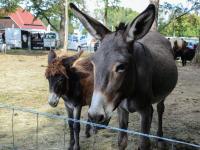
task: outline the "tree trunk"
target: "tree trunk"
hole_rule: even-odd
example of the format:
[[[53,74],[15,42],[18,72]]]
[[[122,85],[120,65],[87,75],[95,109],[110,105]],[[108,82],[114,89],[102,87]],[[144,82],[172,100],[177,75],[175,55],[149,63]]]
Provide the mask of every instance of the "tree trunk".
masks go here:
[[[153,3],[156,7],[156,14],[154,22],[151,28],[151,31],[157,31],[158,27],[158,18],[159,4],[160,0],[149,0],[152,5]]]
[[[108,13],[108,0],[105,0],[105,4],[104,13],[104,25],[106,26],[107,25]]]
[[[64,45],[65,31],[65,14],[63,14],[59,17],[61,17],[60,24],[59,37],[60,35],[60,48],[63,49],[64,49]]]
[[[64,25],[65,23],[65,27],[64,30],[65,28],[64,41],[64,45],[63,49],[66,50],[68,49],[68,0],[65,0],[65,21]]]

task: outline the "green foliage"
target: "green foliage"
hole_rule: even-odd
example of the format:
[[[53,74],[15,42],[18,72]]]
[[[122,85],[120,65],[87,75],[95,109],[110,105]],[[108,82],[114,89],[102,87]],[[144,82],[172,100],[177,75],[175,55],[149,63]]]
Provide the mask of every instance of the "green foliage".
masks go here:
[[[26,5],[26,9],[33,12],[36,16],[37,17],[43,20],[45,20],[46,23],[51,25],[52,26],[54,30],[58,31],[60,26],[59,22],[60,22],[62,15],[64,12],[64,0],[50,0],[52,1],[46,0],[26,0],[22,2]]]
[[[199,36],[200,34],[200,18],[198,15],[200,12],[200,1],[196,0],[187,0],[190,7],[185,8],[182,4],[173,5],[167,2],[160,6],[159,15],[159,31],[163,34],[170,36],[174,35],[179,36]],[[166,16],[169,16],[168,20],[167,18],[166,20]]]
[[[114,27],[118,26],[120,22],[128,23],[132,21],[138,14],[137,12],[133,11],[131,10],[133,9],[121,7],[117,8],[111,8],[113,7],[109,8],[108,19],[108,26],[111,30]]]
[[[114,28],[114,27],[118,26],[120,22],[128,23],[132,21],[138,14],[138,13],[129,8],[119,7],[109,7],[108,10],[108,18],[107,25],[109,29],[113,30]],[[102,20],[103,16],[101,16],[102,13],[102,9],[96,9],[95,12],[96,16],[98,16],[97,18],[100,20]]]
[[[7,14],[7,13],[14,12],[19,5],[18,5],[20,1],[21,0],[0,0],[0,7],[1,11],[0,12],[0,16],[3,16]]]
[[[175,20],[168,25],[164,30],[161,30],[161,32],[162,34],[170,36],[174,34],[174,32],[176,36],[197,36],[197,38],[200,34],[200,16],[198,16],[194,14],[187,14],[180,18],[176,20]],[[161,25],[160,28],[162,28]]]

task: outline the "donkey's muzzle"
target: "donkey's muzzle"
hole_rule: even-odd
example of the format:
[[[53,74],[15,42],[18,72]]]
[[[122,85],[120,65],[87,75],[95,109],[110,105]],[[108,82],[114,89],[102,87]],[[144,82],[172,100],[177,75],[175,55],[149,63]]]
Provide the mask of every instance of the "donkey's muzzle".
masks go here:
[[[94,128],[98,130],[104,129],[106,128],[101,126],[101,125],[106,126],[109,124],[111,118],[107,119],[104,117],[104,115],[91,116],[88,112],[88,117],[90,121],[91,122],[97,124],[93,126],[95,127]],[[97,125],[100,124],[100,126]]]
[[[54,93],[50,93],[48,98],[48,102],[50,106],[55,107],[58,105],[59,101],[60,98]]]
[[[104,122],[105,118],[103,114],[97,114],[93,115],[89,113],[88,112],[88,116],[91,122],[97,123],[101,123]]]

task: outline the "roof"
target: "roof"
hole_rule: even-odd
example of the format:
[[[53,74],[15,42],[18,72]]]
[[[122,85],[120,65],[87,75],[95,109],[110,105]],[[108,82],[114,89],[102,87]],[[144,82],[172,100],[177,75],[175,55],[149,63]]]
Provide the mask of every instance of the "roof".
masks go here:
[[[40,19],[34,17],[34,15],[33,15],[29,12],[24,9],[19,7],[15,12],[8,15],[19,27],[19,28],[26,29],[38,29],[47,30],[47,28],[42,22]]]

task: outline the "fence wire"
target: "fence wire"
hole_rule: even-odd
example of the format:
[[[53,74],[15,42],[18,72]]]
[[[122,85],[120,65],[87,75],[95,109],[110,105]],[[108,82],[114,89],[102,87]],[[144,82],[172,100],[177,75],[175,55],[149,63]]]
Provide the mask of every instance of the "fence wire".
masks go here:
[[[35,111],[37,110],[22,108],[0,103],[0,108],[10,110],[12,111],[12,130],[11,128],[12,134],[12,148],[13,150],[16,149],[16,145],[15,137],[16,137],[14,129],[14,121],[15,111],[17,111],[34,114],[36,115],[36,137],[35,148],[29,148],[38,150],[39,148],[39,116],[47,117],[47,118],[63,120],[64,121],[63,136],[63,149],[67,148],[66,147],[66,143],[67,135],[66,130],[67,132],[67,121],[71,121],[79,123],[83,125],[90,125],[92,126],[106,129],[119,132],[124,132],[128,134],[129,134],[129,136],[134,135],[139,136],[148,137],[152,139],[161,140],[171,144],[171,150],[175,150],[175,145],[178,144],[179,144],[190,147],[190,148],[200,150],[200,145],[177,140],[164,137],[159,137],[154,135],[146,134],[145,134],[131,130],[126,130],[115,127],[109,126],[88,122],[84,120],[78,120],[66,117],[67,116],[62,116],[54,115],[49,113],[41,112]],[[90,149],[96,150],[100,148],[101,150],[101,147],[98,147],[98,143],[101,141],[100,137],[95,134],[91,136],[93,136],[93,142],[91,142]],[[51,148],[52,150],[55,149],[62,149],[60,148]],[[5,146],[0,144],[0,150],[2,146]],[[117,142],[117,140],[112,140],[115,142]]]

